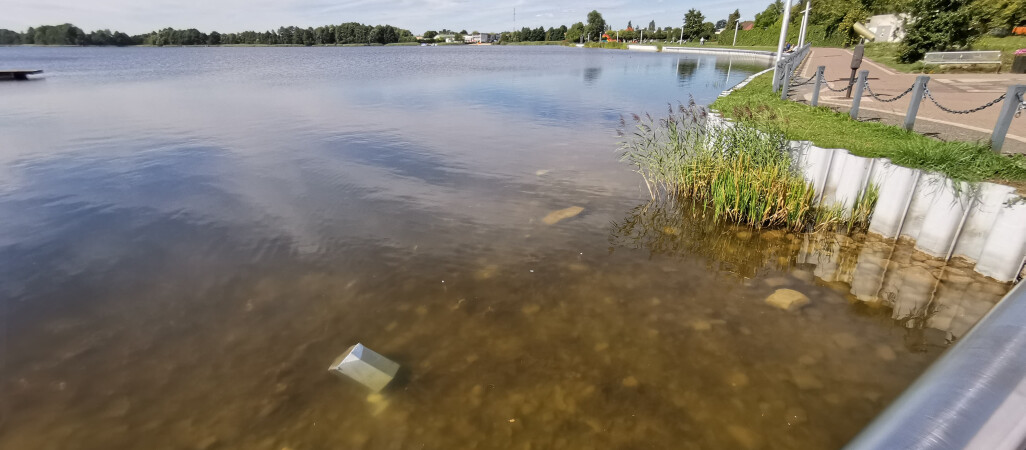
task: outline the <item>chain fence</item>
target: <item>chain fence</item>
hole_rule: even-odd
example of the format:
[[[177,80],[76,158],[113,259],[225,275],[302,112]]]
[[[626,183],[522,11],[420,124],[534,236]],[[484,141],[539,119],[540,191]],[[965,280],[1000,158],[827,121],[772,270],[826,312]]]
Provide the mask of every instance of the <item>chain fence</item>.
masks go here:
[[[789,86],[792,88],[796,87],[800,87],[811,83],[816,80],[816,76],[811,77],[807,78],[809,79],[801,80],[799,76],[794,78],[802,81],[800,81],[796,82],[798,83],[793,83]]]
[[[997,98],[981,106],[974,108],[963,110],[955,110],[941,105],[933,96],[928,87],[925,90],[925,96],[931,100],[938,108],[948,113],[955,114],[961,114],[961,115],[974,113],[988,108],[997,104],[1005,98],[1007,94],[1002,94]]]
[[[889,99],[885,98],[880,94],[874,93],[870,86],[869,80],[866,80],[864,85],[866,90],[872,98],[883,103],[887,103],[896,101],[902,98],[912,92],[915,87],[915,83],[903,92],[899,94],[891,96],[892,95],[882,94],[890,97]]]
[[[779,66],[790,69],[787,73],[774,79],[774,88],[785,87],[780,99],[785,99],[790,89],[816,83],[811,104],[818,105],[819,91],[824,85],[827,90],[837,93],[849,92],[845,97],[851,99],[851,88],[856,87],[861,98],[867,96],[881,103],[892,103],[906,97],[910,97],[908,108],[903,127],[912,132],[921,102],[928,99],[939,109],[949,114],[968,115],[985,110],[1005,101],[1009,102],[999,113],[990,143],[993,151],[1000,152],[1012,120],[1021,117],[1026,110],[1026,93],[1021,85],[1009,86],[1009,91],[977,107],[966,109],[954,109],[944,105],[937,100],[927,85],[930,77],[921,78],[898,94],[875,93],[868,77],[868,71],[863,71],[857,82],[853,80],[839,80],[845,83],[836,88],[827,81],[824,71],[825,66],[820,66],[814,76],[807,78],[799,76],[794,72],[806,61],[802,60],[797,67],[791,65]],[[859,102],[852,100],[852,107],[848,114],[854,119],[858,118]],[[1009,98],[1013,92],[1015,97]],[[910,96],[914,91],[915,95]]]
[[[1003,94],[995,99],[984,104],[978,107],[964,110],[956,110],[942,105],[933,96],[929,88],[925,88],[924,92],[924,96],[929,99],[941,110],[953,114],[969,114],[981,111],[991,107],[1001,102],[1007,94]],[[867,79],[864,84],[867,93],[876,100],[883,103],[887,103],[894,102],[910,94],[915,89],[915,83],[902,92],[896,95],[882,94],[878,94],[873,91],[869,81]],[[833,88],[823,75],[821,81],[821,85],[834,92],[843,92],[847,90],[849,86],[843,86],[840,88]],[[1014,117],[1020,117],[1026,108],[1026,101],[1023,100],[1023,95],[1018,96],[1019,103]],[[815,81],[816,77],[814,76],[796,83],[792,84],[791,87],[798,87],[803,86]]]
[[[850,86],[846,85],[844,86],[839,89],[836,89],[830,86],[829,82],[827,82],[825,75],[822,75],[822,85],[826,87],[829,90],[835,92],[845,92],[848,88]]]

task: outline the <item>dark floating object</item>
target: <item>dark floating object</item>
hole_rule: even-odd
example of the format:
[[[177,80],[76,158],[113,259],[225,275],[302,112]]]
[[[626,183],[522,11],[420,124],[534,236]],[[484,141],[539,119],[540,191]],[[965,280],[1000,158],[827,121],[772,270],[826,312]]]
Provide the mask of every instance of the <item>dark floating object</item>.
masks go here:
[[[0,70],[0,79],[27,80],[29,75],[34,75],[43,73],[43,70]]]
[[[374,392],[380,391],[394,378],[400,365],[358,343],[348,349],[331,364],[329,371],[339,376],[346,376],[362,384]]]

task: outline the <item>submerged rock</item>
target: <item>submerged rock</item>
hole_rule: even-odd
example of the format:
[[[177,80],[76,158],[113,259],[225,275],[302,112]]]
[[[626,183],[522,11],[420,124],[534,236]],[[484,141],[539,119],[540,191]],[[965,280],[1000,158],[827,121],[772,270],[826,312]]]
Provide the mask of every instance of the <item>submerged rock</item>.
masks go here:
[[[639,385],[639,381],[633,376],[629,376],[625,378],[622,381],[623,386],[628,387],[636,387]]]
[[[875,352],[877,356],[881,359],[885,361],[893,361],[898,357],[894,351],[891,347],[887,345],[882,344],[877,346]]]
[[[730,435],[737,441],[741,448],[746,449],[752,449],[761,448],[763,445],[762,440],[757,433],[750,429],[740,425],[729,425],[727,429]]]
[[[806,390],[823,389],[823,383],[817,378],[805,369],[801,367],[791,367],[791,380],[799,389]]]
[[[552,225],[566,219],[574,217],[580,214],[584,209],[583,207],[575,206],[565,208],[551,212],[542,219],[543,223],[548,225]]]
[[[832,339],[837,346],[841,348],[846,350],[854,348],[858,345],[858,341],[857,337],[850,333],[844,332],[840,332],[842,333],[837,333],[832,336]]]
[[[789,311],[794,311],[799,309],[810,303],[810,299],[805,295],[800,292],[790,289],[778,289],[766,299],[766,303],[781,309]]]

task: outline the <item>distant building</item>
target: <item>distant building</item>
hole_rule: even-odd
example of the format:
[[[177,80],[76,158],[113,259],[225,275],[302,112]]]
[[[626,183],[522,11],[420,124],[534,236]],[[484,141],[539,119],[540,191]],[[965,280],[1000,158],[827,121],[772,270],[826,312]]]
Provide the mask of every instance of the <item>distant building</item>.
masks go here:
[[[754,21],[745,21],[740,23],[740,29],[744,31],[749,31],[753,29],[754,27]]]
[[[903,14],[900,15],[890,14],[872,16],[866,26],[875,36],[875,42],[899,42],[904,38],[905,34],[903,23],[907,15]]]
[[[491,43],[495,42],[499,40],[499,35],[495,33],[478,33],[476,34],[469,34],[464,37],[464,42],[472,44],[485,43]]]

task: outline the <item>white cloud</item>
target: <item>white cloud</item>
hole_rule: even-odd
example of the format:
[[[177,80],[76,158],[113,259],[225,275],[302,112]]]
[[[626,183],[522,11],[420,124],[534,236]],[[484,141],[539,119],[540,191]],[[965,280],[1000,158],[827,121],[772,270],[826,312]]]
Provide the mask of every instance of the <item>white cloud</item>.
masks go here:
[[[280,26],[314,26],[352,21],[374,24],[392,24],[419,33],[429,29],[472,29],[497,31],[513,29],[513,9],[516,8],[517,27],[558,26],[586,20],[586,13],[594,9],[602,13],[606,21],[615,27],[625,27],[628,20],[646,24],[653,19],[658,26],[678,25],[687,8],[699,8],[711,22],[725,17],[737,7],[748,20],[764,9],[769,0],[733,0],[686,5],[678,2],[629,2],[621,0],[564,1],[555,6],[551,1],[533,0],[516,0],[512,2],[498,2],[482,0],[211,0],[90,0],[35,2],[20,0],[0,0],[0,27],[22,31],[30,26],[70,22],[88,31],[103,28],[137,34],[165,27],[197,28],[203,31],[217,30],[224,32],[275,29]]]

